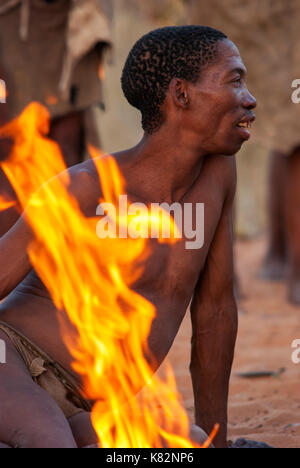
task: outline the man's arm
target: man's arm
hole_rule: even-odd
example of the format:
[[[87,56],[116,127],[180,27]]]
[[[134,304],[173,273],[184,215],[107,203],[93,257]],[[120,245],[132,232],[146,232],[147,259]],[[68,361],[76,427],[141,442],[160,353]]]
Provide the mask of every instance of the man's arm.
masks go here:
[[[232,213],[236,175],[231,179],[229,192],[223,208],[223,212],[210,249],[204,270],[199,280],[192,303],[191,310],[193,332],[192,345],[191,373],[192,377],[195,401],[196,423],[210,434],[216,422],[220,424],[220,430],[214,442],[216,447],[226,447],[227,429],[227,416],[228,390],[237,332],[237,310],[234,291],[233,244]]]
[[[4,298],[25,278],[32,268],[28,254],[28,249],[30,242],[34,240],[34,235],[30,227],[26,221],[26,210],[25,213],[17,222],[0,240],[0,301]],[[81,164],[69,169],[70,183],[68,190],[69,194],[77,200],[82,212],[87,216],[96,216],[96,209],[100,195],[99,189],[96,179],[91,175],[91,171],[87,169]],[[65,184],[65,173],[61,173],[55,178],[47,182],[45,186],[50,185],[52,181],[62,177],[62,184]]]
[[[32,232],[22,216],[17,222],[0,240],[0,301],[4,298],[25,278],[32,268],[27,253],[27,249],[29,244],[32,239]]]

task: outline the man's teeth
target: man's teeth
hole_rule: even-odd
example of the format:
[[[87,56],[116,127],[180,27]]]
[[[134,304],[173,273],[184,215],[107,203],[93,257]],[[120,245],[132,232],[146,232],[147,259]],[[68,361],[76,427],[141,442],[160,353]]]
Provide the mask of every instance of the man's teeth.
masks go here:
[[[244,128],[251,128],[251,122],[246,122],[242,123],[239,123],[238,126]]]

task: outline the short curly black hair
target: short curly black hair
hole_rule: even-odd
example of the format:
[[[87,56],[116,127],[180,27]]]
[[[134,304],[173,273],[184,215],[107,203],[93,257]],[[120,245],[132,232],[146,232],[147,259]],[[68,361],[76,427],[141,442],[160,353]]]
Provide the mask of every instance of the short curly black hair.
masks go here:
[[[226,35],[219,31],[210,27],[202,26],[176,26],[157,29],[143,36],[134,46],[129,54],[123,70],[121,81],[124,94],[129,103],[141,111],[143,128],[146,133],[152,134],[158,130],[163,122],[163,116],[160,109],[165,99],[168,88],[172,79],[177,78],[184,79],[188,81],[195,82],[199,79],[201,70],[206,65],[214,62],[218,57],[218,42],[227,39]]]

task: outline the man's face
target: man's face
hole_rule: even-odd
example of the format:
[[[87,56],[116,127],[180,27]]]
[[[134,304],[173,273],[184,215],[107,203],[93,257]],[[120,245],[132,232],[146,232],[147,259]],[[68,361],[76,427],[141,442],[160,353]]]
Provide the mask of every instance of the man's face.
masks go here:
[[[198,82],[190,86],[190,106],[186,121],[187,127],[199,136],[199,147],[209,154],[222,154],[231,155],[237,152],[245,141],[250,138],[250,127],[255,118],[252,111],[256,106],[256,100],[249,92],[246,86],[246,70],[237,48],[230,40],[224,40],[219,43],[219,59],[213,64],[204,69]]]

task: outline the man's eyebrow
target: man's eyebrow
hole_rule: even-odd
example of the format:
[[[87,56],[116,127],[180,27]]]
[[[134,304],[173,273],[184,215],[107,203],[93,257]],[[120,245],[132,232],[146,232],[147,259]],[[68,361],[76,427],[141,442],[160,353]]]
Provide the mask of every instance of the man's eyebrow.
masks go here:
[[[247,69],[242,67],[235,67],[235,68],[227,72],[229,73],[226,74],[231,75],[235,73],[239,73],[241,76],[245,76],[247,73]]]

